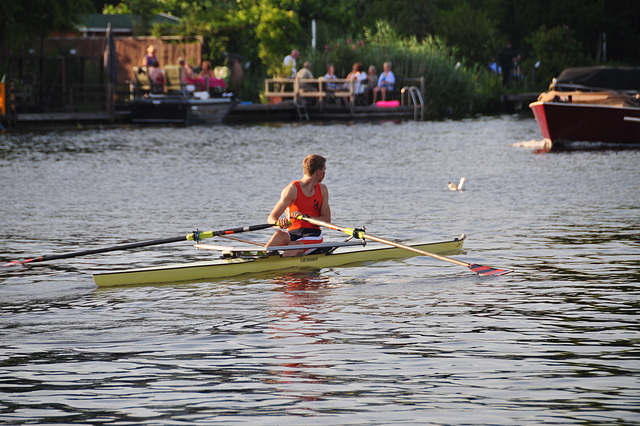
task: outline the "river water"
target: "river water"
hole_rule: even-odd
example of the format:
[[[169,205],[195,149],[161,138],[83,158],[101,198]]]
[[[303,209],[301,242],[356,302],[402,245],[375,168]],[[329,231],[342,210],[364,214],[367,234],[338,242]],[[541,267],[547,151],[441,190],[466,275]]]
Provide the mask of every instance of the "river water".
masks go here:
[[[285,184],[302,176],[302,157],[315,152],[328,157],[326,180],[335,224],[351,227],[365,225],[369,234],[402,241],[443,240],[467,233],[463,261],[516,270],[512,275],[481,278],[463,267],[424,257],[308,272],[280,272],[197,283],[97,288],[90,275],[99,271],[206,259],[210,254],[180,243],[40,263],[0,270],[0,423],[183,424],[241,423],[274,424],[640,424],[640,149],[590,149],[550,152],[541,149],[540,134],[532,117],[508,115],[455,121],[356,123],[300,123],[203,127],[113,127],[0,134],[0,261],[185,235],[195,229],[210,230],[263,223]],[[450,192],[446,183],[466,177],[465,192]],[[325,240],[343,240],[342,233],[325,230]],[[270,232],[261,231],[245,237],[265,242]]]

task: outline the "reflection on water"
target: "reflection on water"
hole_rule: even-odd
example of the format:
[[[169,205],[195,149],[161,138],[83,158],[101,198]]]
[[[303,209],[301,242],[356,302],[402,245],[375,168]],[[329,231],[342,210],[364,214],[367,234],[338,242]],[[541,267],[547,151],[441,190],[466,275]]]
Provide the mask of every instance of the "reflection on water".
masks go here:
[[[275,317],[266,334],[272,339],[283,339],[277,343],[290,349],[290,353],[280,354],[275,358],[280,362],[270,370],[270,377],[265,379],[266,383],[276,387],[282,395],[302,401],[317,401],[322,399],[317,390],[308,388],[330,382],[330,378],[324,376],[324,371],[333,367],[334,362],[318,363],[307,353],[306,347],[309,345],[334,343],[327,336],[332,331],[325,327],[322,312],[325,301],[325,293],[330,290],[331,285],[329,277],[301,272],[297,272],[275,278],[271,281],[276,287],[277,294],[271,300],[271,314]],[[282,385],[302,385],[306,390],[300,389],[294,390],[283,388]]]
[[[504,277],[479,277],[456,265],[421,257],[307,272],[275,272],[206,282],[96,289],[90,275],[97,271],[208,259],[212,254],[179,243],[0,270],[0,423],[168,423],[353,424],[422,423],[443,424],[637,424],[638,372],[640,251],[640,149],[544,151],[534,119],[506,116],[441,122],[285,124],[178,128],[119,128],[0,135],[0,261],[188,234],[194,229],[221,229],[263,222],[285,184],[301,175],[301,159],[311,151],[325,155],[334,224],[367,228],[373,235],[404,241],[441,240],[467,233],[462,260],[516,270]],[[466,176],[465,191],[451,192],[446,183]],[[269,230],[245,235],[250,240],[266,242]],[[343,234],[326,230],[325,240],[342,240]]]

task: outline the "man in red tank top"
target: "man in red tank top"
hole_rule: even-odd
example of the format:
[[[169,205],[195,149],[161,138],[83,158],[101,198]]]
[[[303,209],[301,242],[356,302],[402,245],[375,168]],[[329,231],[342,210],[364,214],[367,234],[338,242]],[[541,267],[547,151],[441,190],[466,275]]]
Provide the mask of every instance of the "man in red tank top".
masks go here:
[[[282,190],[280,199],[267,218],[269,223],[277,224],[287,231],[277,230],[269,241],[266,246],[280,246],[304,243],[308,244],[319,243],[323,241],[321,228],[307,222],[293,219],[299,215],[307,215],[326,222],[331,222],[331,213],[328,201],[329,197],[326,185],[321,183],[325,176],[326,168],[326,159],[320,155],[312,154],[305,157],[303,164],[304,176],[300,180],[292,182]],[[283,256],[297,256],[305,254],[313,250],[292,250],[283,252]]]

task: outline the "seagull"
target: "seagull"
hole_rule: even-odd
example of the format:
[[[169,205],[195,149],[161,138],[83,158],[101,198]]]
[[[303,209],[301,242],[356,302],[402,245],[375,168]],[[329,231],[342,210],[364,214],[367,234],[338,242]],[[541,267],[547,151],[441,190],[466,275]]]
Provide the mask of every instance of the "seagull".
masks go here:
[[[461,191],[463,190],[463,186],[466,180],[466,178],[462,177],[459,182],[458,185],[456,185],[451,182],[448,183],[448,186],[450,190],[455,191]]]

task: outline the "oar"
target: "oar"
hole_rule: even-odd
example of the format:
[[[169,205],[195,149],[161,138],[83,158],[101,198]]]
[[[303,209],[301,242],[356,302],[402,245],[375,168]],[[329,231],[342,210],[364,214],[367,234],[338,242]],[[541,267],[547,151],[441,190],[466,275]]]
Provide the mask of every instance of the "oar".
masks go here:
[[[491,275],[503,275],[514,271],[501,269],[475,264],[471,264],[451,258],[422,250],[381,238],[367,234],[362,229],[358,229],[342,227],[316,219],[302,216],[298,216],[297,220],[304,220],[310,223],[346,233],[348,235],[361,239],[368,239],[393,246],[402,249],[408,250],[416,253],[452,263],[469,268],[472,271],[480,275],[486,276]]]
[[[15,265],[20,265],[28,263],[39,262],[76,257],[100,253],[157,245],[189,240],[190,241],[198,241],[203,239],[232,234],[259,230],[269,228],[275,226],[275,224],[262,224],[223,230],[211,231],[204,232],[196,231],[190,234],[183,236],[130,243],[108,247],[61,254],[53,254],[21,260],[8,262],[0,265],[0,267],[5,267]]]

